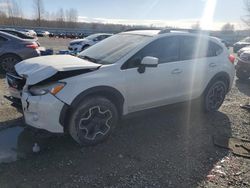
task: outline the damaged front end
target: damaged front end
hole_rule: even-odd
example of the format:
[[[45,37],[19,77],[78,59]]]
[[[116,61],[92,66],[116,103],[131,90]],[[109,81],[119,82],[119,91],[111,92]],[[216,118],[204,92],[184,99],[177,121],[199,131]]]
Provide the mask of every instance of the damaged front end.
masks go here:
[[[67,84],[65,81],[68,78],[91,72],[99,69],[100,65],[96,64],[77,58],[77,66],[74,65],[70,67],[68,62],[62,61],[62,65],[50,63],[39,63],[39,59],[37,57],[31,61],[29,60],[25,62],[16,65],[15,67],[17,74],[7,74],[7,78],[6,78],[11,96],[8,98],[15,99],[21,101],[21,105],[25,120],[26,124],[39,129],[44,129],[50,132],[57,133],[64,133],[63,127],[60,123],[59,118],[60,118],[60,114],[65,103],[57,97],[57,93],[61,92]],[[75,57],[64,56],[67,60],[76,60]],[[58,57],[54,58],[58,60]]]

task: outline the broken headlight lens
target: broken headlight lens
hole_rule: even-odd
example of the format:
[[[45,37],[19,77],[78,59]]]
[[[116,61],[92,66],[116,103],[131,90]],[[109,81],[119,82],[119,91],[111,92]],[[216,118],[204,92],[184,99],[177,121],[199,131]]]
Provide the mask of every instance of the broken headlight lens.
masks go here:
[[[63,89],[66,84],[61,82],[56,83],[50,84],[39,86],[34,86],[29,89],[29,92],[33,95],[35,96],[44,95],[48,93],[50,93],[54,95],[55,95]]]

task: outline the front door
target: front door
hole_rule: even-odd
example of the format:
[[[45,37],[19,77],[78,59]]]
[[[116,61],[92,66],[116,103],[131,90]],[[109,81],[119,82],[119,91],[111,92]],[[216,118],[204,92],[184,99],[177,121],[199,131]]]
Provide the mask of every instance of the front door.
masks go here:
[[[175,68],[179,60],[179,46],[180,40],[176,37],[163,37],[165,38],[160,38],[152,42],[138,52],[133,56],[124,64],[122,73],[125,75],[126,81],[126,92],[128,103],[128,108],[129,112],[131,112],[145,109],[164,105],[175,102],[175,91],[179,84],[175,80],[173,76],[175,70],[176,75],[181,76],[181,73],[178,73]],[[140,64],[142,59],[147,56],[155,57],[159,59],[159,63],[157,67],[146,67],[145,72],[141,73],[138,72],[138,68]]]

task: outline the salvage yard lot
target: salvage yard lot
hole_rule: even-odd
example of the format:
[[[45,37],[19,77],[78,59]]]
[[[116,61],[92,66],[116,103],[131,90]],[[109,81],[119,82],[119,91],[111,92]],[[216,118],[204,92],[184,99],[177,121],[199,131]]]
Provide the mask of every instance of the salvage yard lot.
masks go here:
[[[0,164],[0,187],[101,187],[176,187],[180,188],[193,187],[250,187],[250,159],[235,156],[230,151],[214,146],[213,141],[213,136],[230,136],[250,139],[250,113],[240,108],[240,104],[250,102],[250,81],[241,83],[236,79],[233,87],[220,110],[213,114],[205,115],[188,104],[174,105],[141,113],[128,117],[120,122],[111,138],[104,143],[94,147],[79,147],[69,136],[57,135],[51,135],[41,132],[32,131],[24,127],[22,114],[17,111],[2,96],[8,94],[4,81],[4,76],[0,75],[0,155],[2,156],[7,144],[1,137],[1,133],[10,130],[15,130],[17,125],[23,130],[17,134],[12,134],[13,140],[17,139],[17,145],[15,149],[20,159],[7,164]],[[56,50],[67,49],[68,39],[57,39],[41,38],[39,40],[42,46]],[[41,152],[33,154],[32,147],[36,141],[41,148]]]

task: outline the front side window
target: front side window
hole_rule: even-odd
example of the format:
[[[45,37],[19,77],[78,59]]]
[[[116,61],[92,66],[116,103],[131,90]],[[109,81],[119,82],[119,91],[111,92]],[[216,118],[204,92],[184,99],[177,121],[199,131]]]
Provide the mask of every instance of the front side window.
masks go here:
[[[123,69],[127,68],[133,68],[138,67],[144,57],[149,56],[155,57],[159,59],[159,63],[163,63],[174,62],[179,60],[179,39],[176,37],[166,37],[164,38],[160,38],[152,42],[146,46],[127,61],[123,67]]]

